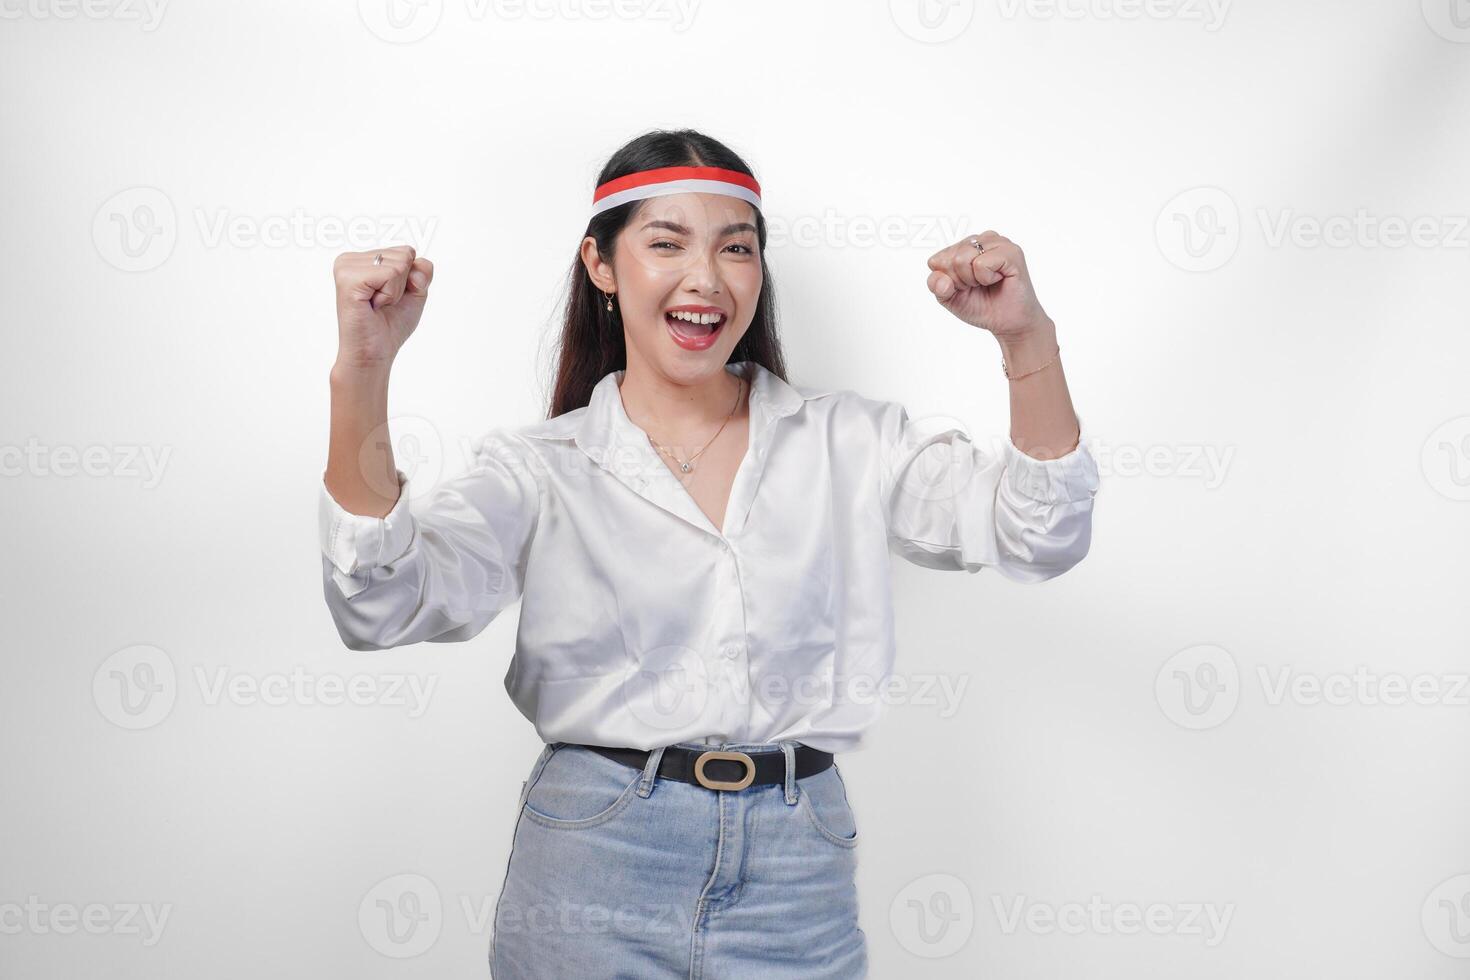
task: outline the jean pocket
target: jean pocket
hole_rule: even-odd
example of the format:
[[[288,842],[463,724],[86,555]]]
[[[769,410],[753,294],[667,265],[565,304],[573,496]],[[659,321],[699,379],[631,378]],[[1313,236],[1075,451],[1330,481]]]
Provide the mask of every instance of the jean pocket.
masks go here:
[[[798,780],[798,805],[804,809],[812,825],[824,839],[843,847],[854,847],[858,841],[858,832],[853,811],[847,797],[844,783],[835,763],[823,771]]]
[[[642,772],[581,746],[556,743],[549,748],[549,752],[523,794],[522,810],[525,816],[536,823],[550,828],[573,830],[596,826],[619,814],[635,797]]]

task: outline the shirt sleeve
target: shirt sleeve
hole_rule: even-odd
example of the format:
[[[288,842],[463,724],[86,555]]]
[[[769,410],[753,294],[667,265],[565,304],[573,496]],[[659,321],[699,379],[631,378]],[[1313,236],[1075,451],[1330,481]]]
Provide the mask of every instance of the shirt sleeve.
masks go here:
[[[1058,458],[1040,461],[1023,453],[1007,437],[998,449],[981,448],[953,418],[911,420],[902,404],[886,402],[880,416],[882,466],[880,497],[886,520],[890,551],[917,565],[934,569],[976,572],[988,566],[1017,582],[1039,582],[1058,576],[1077,564],[1089,551],[1094,497],[1098,486],[1098,473],[1083,424],[1077,448]]]
[[[352,650],[379,650],[423,641],[450,642],[472,639],[520,595],[541,501],[540,482],[509,436],[497,429],[475,441],[472,466],[463,474],[444,481],[421,499],[413,501],[409,476],[397,469],[400,493],[394,508],[382,518],[354,514],[341,507],[322,482],[319,493],[319,530],[325,601],[344,644]]]

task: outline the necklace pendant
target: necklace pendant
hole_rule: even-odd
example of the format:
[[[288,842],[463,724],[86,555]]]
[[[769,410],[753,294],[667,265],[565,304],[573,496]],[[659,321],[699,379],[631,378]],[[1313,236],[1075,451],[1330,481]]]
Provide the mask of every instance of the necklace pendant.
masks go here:
[[[689,463],[685,462],[681,462],[681,468],[683,472],[687,473],[690,471],[690,467]]]

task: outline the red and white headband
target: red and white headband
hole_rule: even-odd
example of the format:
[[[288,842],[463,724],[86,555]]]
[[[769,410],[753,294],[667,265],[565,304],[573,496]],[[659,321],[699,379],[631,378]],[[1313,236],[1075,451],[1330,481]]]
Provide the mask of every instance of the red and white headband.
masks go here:
[[[760,187],[756,180],[748,174],[722,168],[703,166],[676,166],[652,169],[633,173],[611,180],[597,187],[594,193],[591,217],[618,206],[637,200],[682,193],[712,193],[733,196],[749,202],[758,210],[761,206]]]

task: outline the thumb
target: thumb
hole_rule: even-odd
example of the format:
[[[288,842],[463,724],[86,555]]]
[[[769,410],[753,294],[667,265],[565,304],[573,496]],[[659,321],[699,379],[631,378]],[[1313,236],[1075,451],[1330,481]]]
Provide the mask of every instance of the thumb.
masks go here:
[[[433,279],[434,271],[432,262],[424,258],[416,258],[411,265],[408,277],[408,281],[405,291],[406,295],[426,296],[429,286]]]
[[[951,277],[945,273],[936,270],[930,273],[926,281],[928,288],[939,301],[944,302],[952,298],[957,291],[956,285]]]

